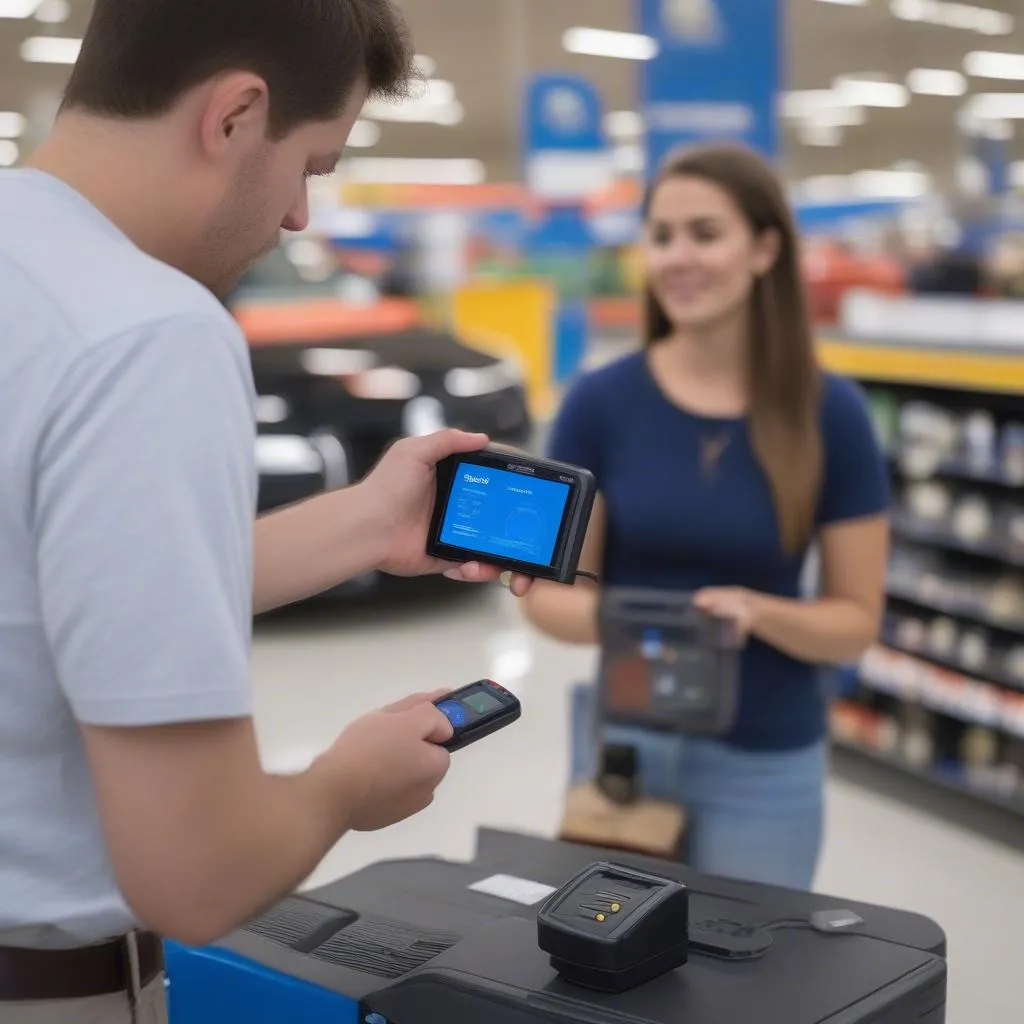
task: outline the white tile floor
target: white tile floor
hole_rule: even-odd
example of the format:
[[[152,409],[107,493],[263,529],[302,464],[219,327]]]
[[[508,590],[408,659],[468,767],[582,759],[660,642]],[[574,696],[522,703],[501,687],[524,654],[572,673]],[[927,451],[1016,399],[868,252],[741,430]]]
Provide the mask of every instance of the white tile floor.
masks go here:
[[[516,726],[458,754],[433,807],[419,817],[379,834],[347,836],[310,881],[317,885],[377,859],[424,854],[463,858],[471,856],[476,827],[485,824],[550,835],[559,819],[567,758],[567,686],[590,675],[593,653],[548,642],[525,626],[510,596],[499,588],[461,592],[425,595],[418,600],[356,608],[302,608],[259,625],[254,654],[260,737],[269,767],[301,766],[355,716],[413,691],[460,685],[489,674],[511,686],[524,701],[523,720]],[[947,930],[950,949],[948,1024],[1017,1024],[1024,1019],[1024,990],[1016,973],[1024,948],[1024,855],[907,806],[841,780],[830,782],[827,845],[816,888],[840,896],[904,908],[930,915]]]

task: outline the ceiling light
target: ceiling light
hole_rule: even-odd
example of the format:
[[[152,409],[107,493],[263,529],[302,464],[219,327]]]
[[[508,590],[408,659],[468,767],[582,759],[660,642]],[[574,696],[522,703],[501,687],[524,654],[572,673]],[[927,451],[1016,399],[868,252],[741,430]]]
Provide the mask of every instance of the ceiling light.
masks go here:
[[[42,0],[35,12],[35,20],[47,24],[60,24],[68,20],[71,14],[69,0]]]
[[[622,139],[636,138],[644,133],[644,122],[642,117],[638,112],[627,110],[609,112],[604,118],[604,130],[611,138]]]
[[[437,109],[434,113],[433,122],[439,125],[448,126],[454,126],[459,124],[463,121],[465,114],[464,107],[462,103],[456,100]]]
[[[563,46],[569,53],[635,60],[650,60],[658,54],[659,46],[657,40],[641,34],[592,28],[576,27],[566,31],[563,36]]]
[[[14,139],[20,137],[24,132],[27,126],[27,120],[24,115],[16,112],[12,112],[0,111],[0,139]]]
[[[359,158],[347,159],[342,166],[342,172],[350,181],[363,183],[396,184],[473,185],[482,183],[485,179],[484,165],[480,160],[472,159],[386,158]]]
[[[799,197],[811,202],[832,202],[841,200],[848,197],[850,192],[850,186],[848,178],[844,175],[820,175],[806,179],[798,185],[796,191]]]
[[[49,37],[30,37],[21,44],[20,52],[23,60],[32,63],[63,64],[74,64],[77,60],[83,40],[75,38]]]
[[[1010,184],[1017,189],[1024,189],[1024,161],[1016,161],[1011,163],[1008,169],[1008,176]]]
[[[347,145],[354,148],[371,148],[379,142],[381,135],[381,128],[374,122],[360,119],[356,121],[348,138]]]
[[[436,61],[431,57],[424,55],[415,55],[413,62],[415,72],[425,78],[430,78],[436,73],[437,67]]]
[[[977,32],[984,35],[1005,35],[1013,32],[1015,24],[1014,17],[1003,12],[968,4],[943,0],[890,0],[890,10],[895,17],[905,20]]]
[[[1014,80],[1024,80],[1024,54],[1003,53],[976,51],[967,54],[964,60],[964,69],[970,76]]]
[[[862,6],[869,2],[869,0],[821,0],[821,2],[830,3],[830,4],[848,6]]]
[[[39,5],[40,0],[0,0],[0,18],[9,19],[25,19],[31,17]]]
[[[974,119],[993,120],[1024,119],[1024,93],[980,93],[973,96],[967,106],[967,114]]]
[[[807,146],[833,147],[841,145],[843,135],[842,130],[840,126],[817,124],[810,122],[801,125],[799,132],[800,141]]]
[[[918,198],[927,194],[930,186],[930,180],[927,174],[917,171],[877,170],[864,170],[850,175],[850,183],[853,193],[859,197],[870,198],[903,199]]]
[[[967,82],[965,76],[957,71],[951,70],[919,68],[911,71],[907,77],[907,85],[912,92],[923,95],[943,96],[952,97],[962,96],[967,91]]]
[[[455,88],[452,83],[444,80],[429,79],[407,99],[398,103],[381,100],[373,100],[366,104],[363,112],[366,118],[378,121],[406,123],[430,123],[449,126],[460,124],[464,117],[464,107],[456,98]]]
[[[908,105],[910,97],[908,89],[902,84],[868,78],[849,76],[842,76],[835,80],[832,86],[844,102],[849,105],[889,108],[900,108]]]
[[[19,157],[19,147],[15,142],[7,140],[0,140],[0,166],[5,167],[13,166],[17,161]]]

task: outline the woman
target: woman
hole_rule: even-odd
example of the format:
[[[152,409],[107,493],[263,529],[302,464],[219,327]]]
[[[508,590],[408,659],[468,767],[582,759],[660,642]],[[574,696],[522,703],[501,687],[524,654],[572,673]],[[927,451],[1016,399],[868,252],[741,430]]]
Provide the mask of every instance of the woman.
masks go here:
[[[874,641],[883,612],[888,539],[888,475],[862,394],[853,384],[819,371],[802,287],[796,230],[781,185],[767,164],[745,148],[717,146],[676,153],[662,167],[645,201],[646,330],[644,348],[584,376],[569,393],[554,424],[551,457],[590,468],[599,491],[581,565],[609,585],[695,592],[697,606],[732,623],[746,642],[741,659],[739,708],[734,726],[722,738],[671,735],[606,725],[605,740],[637,748],[646,793],[687,807],[688,861],[703,872],[810,889],[821,845],[827,748],[826,696],[818,665],[853,662]],[[596,644],[599,587],[583,580],[572,587],[540,582],[525,601],[525,613],[537,627],[561,641]],[[579,697],[574,703],[574,776],[593,777],[596,757],[588,707]],[[801,600],[801,574],[812,544],[821,558],[817,599]]]

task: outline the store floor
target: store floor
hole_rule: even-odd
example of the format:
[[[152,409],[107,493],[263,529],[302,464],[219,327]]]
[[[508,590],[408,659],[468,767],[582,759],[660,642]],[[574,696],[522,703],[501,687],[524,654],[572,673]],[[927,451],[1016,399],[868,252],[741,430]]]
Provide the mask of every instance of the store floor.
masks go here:
[[[345,837],[310,882],[320,884],[377,859],[428,854],[459,858],[471,857],[476,827],[485,824],[550,835],[558,823],[567,763],[567,687],[591,674],[592,653],[548,642],[525,627],[512,598],[499,587],[480,589],[453,584],[445,590],[419,589],[402,601],[375,601],[353,606],[297,608],[257,625],[254,668],[260,738],[267,767],[284,770],[301,767],[356,716],[414,691],[457,686],[488,675],[511,686],[523,700],[524,716],[516,726],[454,756],[452,769],[432,807],[418,817],[381,833]],[[837,777],[830,781],[827,844],[816,887],[821,892],[923,912],[941,923],[949,937],[950,978],[948,1024],[1018,1024],[1024,1004],[1018,966],[1024,947],[1024,853],[901,801]]]

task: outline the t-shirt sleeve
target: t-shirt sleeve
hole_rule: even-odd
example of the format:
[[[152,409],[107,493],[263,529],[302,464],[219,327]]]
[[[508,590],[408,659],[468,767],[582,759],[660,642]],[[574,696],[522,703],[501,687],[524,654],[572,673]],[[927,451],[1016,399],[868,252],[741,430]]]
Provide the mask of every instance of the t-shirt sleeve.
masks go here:
[[[890,502],[890,481],[887,463],[876,433],[864,392],[858,385],[844,378],[830,377],[826,380],[822,414],[822,427],[825,461],[823,486],[817,522],[822,525],[880,514],[888,510]]]
[[[37,454],[33,524],[43,618],[61,686],[77,719],[92,725],[135,726],[247,716],[251,713],[250,651],[252,620],[252,569],[256,484],[251,374],[245,361],[244,343],[213,315],[169,319],[93,345],[57,383]]]
[[[597,382],[595,378],[585,376],[578,380],[567,392],[554,419],[546,450],[550,458],[585,468],[593,472],[599,491],[603,486],[603,463],[602,404],[597,392]]]

